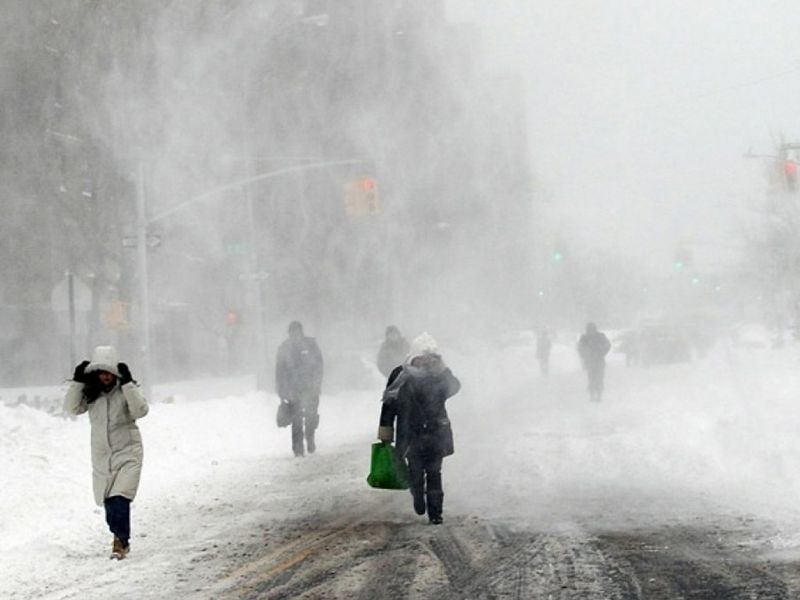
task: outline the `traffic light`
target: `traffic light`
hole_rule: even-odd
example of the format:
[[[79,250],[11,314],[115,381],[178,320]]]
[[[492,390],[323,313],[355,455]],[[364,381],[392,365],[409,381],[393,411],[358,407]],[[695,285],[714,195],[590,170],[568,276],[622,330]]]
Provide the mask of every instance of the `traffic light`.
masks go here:
[[[128,319],[129,308],[129,304],[115,299],[109,306],[102,316],[103,321],[106,326],[111,329],[120,330],[126,329],[130,327]]]
[[[796,192],[798,188],[798,164],[794,160],[788,159],[784,162],[784,175],[788,191],[792,192]]]
[[[378,213],[379,211],[379,198],[377,184],[376,180],[370,176],[359,176],[349,182],[345,185],[345,210],[347,215],[351,217],[360,217]]]
[[[240,322],[240,316],[238,311],[234,309],[231,309],[227,311],[226,317],[226,321],[227,325],[232,327],[237,326]]]
[[[564,258],[564,257],[563,253],[557,250],[552,253],[552,258],[553,262],[558,263],[562,262]]]
[[[782,173],[787,191],[793,193],[798,191],[798,166],[800,163],[800,145],[796,144],[783,144],[780,149],[780,154],[782,165]]]

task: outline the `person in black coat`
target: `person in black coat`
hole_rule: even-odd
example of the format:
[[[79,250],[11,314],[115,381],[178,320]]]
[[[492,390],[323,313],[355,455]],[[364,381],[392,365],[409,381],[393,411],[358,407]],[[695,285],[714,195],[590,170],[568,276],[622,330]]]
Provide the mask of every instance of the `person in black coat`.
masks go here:
[[[377,356],[376,363],[379,371],[387,378],[395,368],[403,363],[409,352],[410,348],[408,341],[402,335],[396,326],[390,324],[385,331],[385,338],[381,345]]]
[[[279,345],[276,362],[276,389],[281,401],[291,405],[292,423],[292,446],[295,456],[300,457],[304,456],[306,448],[309,454],[315,451],[315,432],[319,423],[318,407],[323,375],[323,359],[319,348],[314,338],[304,336],[301,322],[294,321],[289,325],[288,332],[289,337]],[[306,444],[304,449],[304,436]]]
[[[605,358],[611,348],[610,342],[605,334],[599,331],[594,323],[587,323],[586,331],[580,338],[578,344],[578,351],[583,367],[587,371],[588,379],[588,389],[590,396],[590,400],[599,402],[602,398],[604,383]]]
[[[394,369],[389,378],[384,394],[379,426],[378,439],[386,443],[395,441],[397,455],[408,463],[410,488],[415,512],[421,515],[427,513],[431,524],[442,524],[443,494],[441,470],[443,458],[454,453],[454,447],[452,430],[445,406],[446,400],[460,391],[460,383],[443,361],[435,341],[429,334],[423,333],[412,342],[408,358],[403,364]]]

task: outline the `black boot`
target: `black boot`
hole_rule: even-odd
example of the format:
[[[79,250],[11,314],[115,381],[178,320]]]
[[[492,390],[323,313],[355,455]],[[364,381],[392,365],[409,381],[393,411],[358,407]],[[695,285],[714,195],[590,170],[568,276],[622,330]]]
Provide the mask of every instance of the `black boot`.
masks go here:
[[[413,503],[416,514],[420,515],[424,515],[426,511],[426,507],[425,496],[423,490],[419,489],[412,488],[411,491],[413,498]]]
[[[430,524],[441,524],[443,521],[442,515],[443,505],[443,492],[439,491],[427,491],[427,510]]]

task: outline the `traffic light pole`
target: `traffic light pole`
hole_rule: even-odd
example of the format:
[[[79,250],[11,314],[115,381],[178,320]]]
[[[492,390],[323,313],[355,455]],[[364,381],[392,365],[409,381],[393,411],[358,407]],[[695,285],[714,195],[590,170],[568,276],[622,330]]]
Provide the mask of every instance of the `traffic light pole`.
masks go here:
[[[147,227],[145,178],[144,161],[140,160],[138,164],[137,183],[137,251],[139,294],[139,301],[140,305],[139,314],[140,339],[141,378],[144,394],[149,401],[153,401],[152,393],[150,343],[150,327],[147,240]]]
[[[147,218],[147,200],[146,196],[144,162],[139,161],[137,177],[137,253],[140,312],[139,323],[140,327],[141,375],[146,396],[151,399],[152,384],[148,270],[147,227],[152,224],[202,202],[214,199],[224,192],[235,190],[243,190],[248,204],[251,246],[250,266],[254,274],[257,269],[257,257],[254,252],[254,243],[258,236],[255,228],[254,209],[252,195],[247,192],[248,186],[258,182],[306,171],[325,169],[340,166],[363,164],[362,159],[322,160],[321,161],[286,167],[253,176],[247,176],[240,180],[208,190],[157,214],[152,217]],[[265,327],[263,311],[263,292],[260,280],[257,284],[257,332],[260,357],[257,373],[264,373],[266,369]],[[264,383],[257,381],[257,385]]]

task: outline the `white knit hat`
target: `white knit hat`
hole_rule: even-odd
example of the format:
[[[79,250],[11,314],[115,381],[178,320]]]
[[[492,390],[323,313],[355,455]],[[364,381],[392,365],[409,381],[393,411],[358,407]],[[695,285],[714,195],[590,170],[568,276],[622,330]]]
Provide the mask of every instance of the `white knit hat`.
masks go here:
[[[414,339],[410,344],[409,359],[420,356],[432,354],[439,355],[439,348],[434,338],[426,332],[423,332]]]
[[[101,370],[111,373],[118,377],[120,376],[117,366],[119,362],[118,354],[114,347],[110,346],[97,346],[93,352],[90,363],[85,370],[86,373]]]

